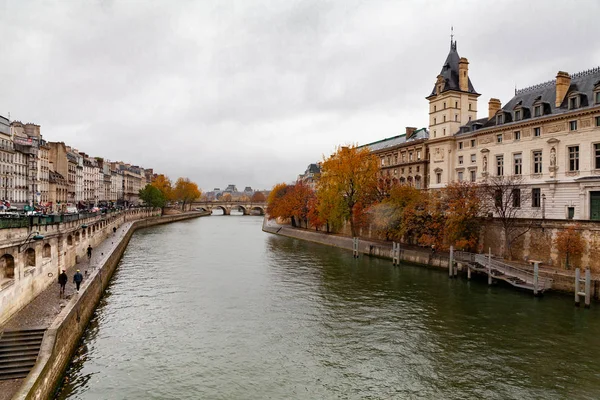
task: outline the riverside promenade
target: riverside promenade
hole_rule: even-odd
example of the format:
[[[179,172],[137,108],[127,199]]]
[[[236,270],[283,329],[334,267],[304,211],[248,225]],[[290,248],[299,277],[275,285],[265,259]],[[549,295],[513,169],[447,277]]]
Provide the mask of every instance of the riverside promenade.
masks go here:
[[[25,378],[0,381],[0,400],[11,399],[41,399],[50,398],[61,378],[98,303],[110,281],[112,275],[132,235],[137,229],[210,215],[202,212],[190,212],[182,214],[159,216],[124,222],[118,227],[116,233],[110,233],[105,240],[96,244],[90,261],[85,257],[66,271],[69,279],[63,300],[59,296],[59,286],[57,281],[49,286],[34,299],[3,324],[0,328],[0,332],[15,330],[40,329],[44,332],[42,343],[34,366]],[[72,277],[78,268],[85,277],[78,294]]]
[[[133,222],[126,222],[119,227],[116,233],[111,235],[93,249],[92,259],[88,261],[87,257],[83,257],[81,261],[69,268],[66,272],[69,279],[65,291],[65,296],[61,299],[59,295],[59,286],[57,278],[55,284],[51,285],[22,309],[10,318],[4,325],[0,326],[0,332],[7,330],[22,330],[38,328],[47,329],[53,322],[69,301],[77,294],[73,277],[78,268],[84,276],[83,286],[103,257],[115,249],[131,226]],[[0,400],[10,400],[19,388],[24,379],[0,380]]]

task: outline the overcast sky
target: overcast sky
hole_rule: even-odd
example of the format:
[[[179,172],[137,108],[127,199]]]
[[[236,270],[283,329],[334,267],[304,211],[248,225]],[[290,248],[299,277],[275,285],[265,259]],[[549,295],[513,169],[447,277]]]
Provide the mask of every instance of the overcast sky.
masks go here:
[[[489,97],[499,97],[504,105],[518,88],[553,79],[560,69],[571,73],[600,66],[600,41],[598,33],[599,1],[380,1],[376,0],[302,1],[182,1],[112,1],[50,1],[0,0],[0,114],[18,121],[40,123],[45,140],[62,141],[92,155],[153,168],[171,177],[188,176],[206,190],[233,184],[261,189],[283,181],[292,181],[310,163],[321,159],[339,144],[366,143],[403,133],[406,126],[427,126],[427,97],[449,51],[451,24],[454,28],[460,56],[469,58],[471,80],[479,94],[479,117],[486,116]]]

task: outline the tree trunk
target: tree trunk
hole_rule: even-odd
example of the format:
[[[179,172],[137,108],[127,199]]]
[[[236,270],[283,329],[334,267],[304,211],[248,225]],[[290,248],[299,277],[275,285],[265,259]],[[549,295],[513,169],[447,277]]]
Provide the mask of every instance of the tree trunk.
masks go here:
[[[511,255],[510,246],[509,236],[507,228],[504,228],[504,246],[503,257],[508,260],[510,260],[512,259]]]
[[[292,227],[296,227],[295,217],[293,215],[291,218],[291,223]]]

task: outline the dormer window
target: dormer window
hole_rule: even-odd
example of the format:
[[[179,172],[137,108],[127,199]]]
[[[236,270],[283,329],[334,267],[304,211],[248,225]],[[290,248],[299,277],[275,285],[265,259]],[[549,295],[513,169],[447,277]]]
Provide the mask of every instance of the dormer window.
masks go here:
[[[516,121],[521,120],[521,116],[522,114],[521,110],[516,110],[514,113],[515,122]]]
[[[540,117],[542,114],[541,105],[538,105],[534,107],[534,117]]]
[[[600,90],[599,90],[595,92],[594,96],[595,100],[595,104],[600,104]]]
[[[579,108],[579,96],[574,96],[569,98],[569,109],[575,109]]]
[[[502,114],[500,114],[496,116],[497,120],[498,121],[496,121],[498,125],[503,124],[504,122],[504,115]]]

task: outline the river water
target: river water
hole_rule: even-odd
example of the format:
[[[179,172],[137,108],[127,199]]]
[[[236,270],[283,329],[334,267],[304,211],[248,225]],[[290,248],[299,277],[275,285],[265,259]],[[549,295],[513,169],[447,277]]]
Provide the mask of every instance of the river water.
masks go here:
[[[363,257],[354,261],[350,252],[261,232],[261,216],[213,216],[140,230],[134,236],[66,374],[57,399],[491,399],[600,399],[600,305],[596,304],[589,310],[575,308],[571,297],[551,294],[539,299],[501,286],[488,287],[484,281],[448,280],[447,272],[412,266],[392,267],[390,261]]]

